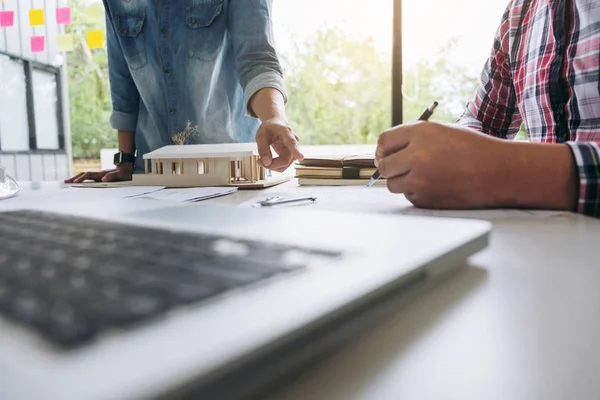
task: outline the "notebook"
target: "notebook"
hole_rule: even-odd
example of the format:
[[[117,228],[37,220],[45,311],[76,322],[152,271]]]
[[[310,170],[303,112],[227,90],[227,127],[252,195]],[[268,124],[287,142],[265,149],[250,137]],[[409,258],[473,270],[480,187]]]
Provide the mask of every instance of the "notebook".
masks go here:
[[[324,167],[341,168],[345,166],[352,167],[356,167],[375,168],[374,159],[373,155],[356,154],[354,155],[329,155],[317,157],[307,157],[297,163],[299,165],[303,166]]]
[[[356,154],[358,155],[333,155],[317,157],[308,157],[303,160],[298,162],[295,166],[295,175],[300,185],[341,186],[357,186],[366,185],[376,170],[373,155]],[[377,185],[386,185],[385,179],[381,179],[376,182]]]

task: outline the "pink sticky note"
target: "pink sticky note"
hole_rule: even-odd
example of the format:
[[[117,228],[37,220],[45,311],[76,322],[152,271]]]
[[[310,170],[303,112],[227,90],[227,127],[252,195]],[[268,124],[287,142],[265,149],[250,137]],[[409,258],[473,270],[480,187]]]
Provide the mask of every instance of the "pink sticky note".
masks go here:
[[[31,47],[31,51],[34,52],[43,52],[45,48],[45,37],[43,36],[32,36],[30,41]]]
[[[71,9],[68,7],[63,7],[61,8],[57,8],[56,11],[56,20],[57,24],[71,25]]]
[[[0,11],[0,27],[12,27],[14,24],[14,12],[12,11]]]

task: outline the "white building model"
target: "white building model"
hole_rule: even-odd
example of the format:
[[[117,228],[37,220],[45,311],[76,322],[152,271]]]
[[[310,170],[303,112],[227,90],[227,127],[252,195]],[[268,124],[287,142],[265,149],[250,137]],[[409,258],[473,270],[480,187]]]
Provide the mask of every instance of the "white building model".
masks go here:
[[[258,164],[259,157],[256,143],[230,143],[226,144],[178,145],[166,146],[144,155],[145,170],[143,174],[133,174],[133,185],[179,187],[218,186],[230,186],[254,188],[266,187],[281,183],[290,179],[290,177],[278,178],[268,178],[266,169]]]

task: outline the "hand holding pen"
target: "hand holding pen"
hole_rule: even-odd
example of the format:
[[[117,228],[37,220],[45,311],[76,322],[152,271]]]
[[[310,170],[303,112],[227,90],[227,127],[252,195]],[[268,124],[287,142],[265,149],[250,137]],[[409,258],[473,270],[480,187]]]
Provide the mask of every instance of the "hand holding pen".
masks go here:
[[[423,113],[419,118],[418,120],[423,121],[427,121],[431,116],[438,105],[438,101],[433,101],[429,106]],[[380,174],[379,170],[376,170],[369,181],[367,186],[370,187],[380,178]]]

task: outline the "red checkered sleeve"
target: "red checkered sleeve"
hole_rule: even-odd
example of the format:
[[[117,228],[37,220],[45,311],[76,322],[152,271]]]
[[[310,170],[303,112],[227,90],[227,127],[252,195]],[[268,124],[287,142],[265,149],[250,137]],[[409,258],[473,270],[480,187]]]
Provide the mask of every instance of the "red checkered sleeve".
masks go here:
[[[577,166],[579,179],[579,187],[577,211],[582,214],[594,217],[600,217],[600,144],[597,142],[567,142],[571,149]]]
[[[464,113],[458,120],[457,124],[500,138],[512,138],[517,134],[522,123],[522,119],[516,105],[516,95],[514,89],[511,69],[509,64],[510,26],[510,12],[512,5],[512,0],[502,18],[501,23],[496,33],[491,54],[484,66],[475,96],[467,103]]]

